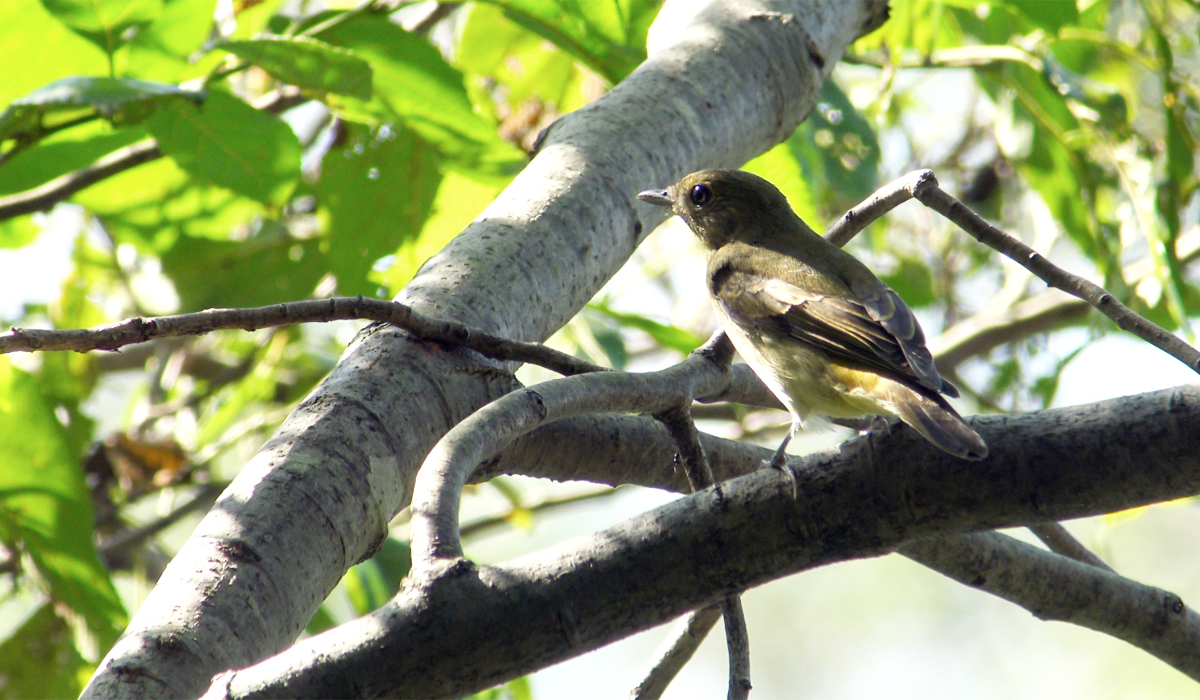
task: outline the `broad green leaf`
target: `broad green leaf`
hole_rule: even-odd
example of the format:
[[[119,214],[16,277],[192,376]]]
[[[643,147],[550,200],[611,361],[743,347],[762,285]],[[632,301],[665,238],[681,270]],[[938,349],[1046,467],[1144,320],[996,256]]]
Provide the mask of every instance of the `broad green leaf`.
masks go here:
[[[395,262],[387,270],[371,277],[389,290],[389,295],[394,296],[413,278],[422,263],[439,251],[482,213],[504,188],[505,183],[482,183],[454,172],[446,172],[434,198],[431,211],[417,236],[402,243],[396,253]]]
[[[238,195],[226,188],[200,182],[183,170],[170,158],[163,158],[116,175],[76,194],[71,200],[102,217],[109,232],[120,242],[133,244],[141,251],[162,255],[182,236],[204,238],[225,241],[238,234],[242,235],[265,212],[262,204]]]
[[[91,74],[107,74],[109,66],[107,56],[93,44],[77,35],[51,16],[39,2],[22,1],[18,2],[0,2],[0,66],[20,66],[19,70],[0,70],[0,106],[6,106],[13,100],[64,76]]]
[[[919,261],[906,258],[901,258],[898,267],[889,273],[880,275],[881,279],[898,294],[910,307],[917,308],[934,303],[937,299],[934,289],[932,272],[927,265]]]
[[[614,84],[628,75],[645,59],[646,34],[659,8],[659,3],[613,0],[486,0],[501,7],[513,21],[548,40],[577,58]]]
[[[333,148],[324,156],[320,181],[316,185],[317,198],[326,216],[329,258],[341,294],[375,296],[379,285],[368,282],[367,275],[376,260],[393,253],[403,244],[416,238],[430,211],[441,177],[432,147],[410,129],[385,126],[373,132],[364,126],[347,122],[347,135],[341,148]]]
[[[12,157],[0,170],[0,196],[28,190],[63,175],[91,164],[98,159],[132,143],[148,138],[148,134],[140,129],[131,128],[114,131],[111,127],[103,122],[95,122],[55,134],[72,137],[48,139]]]
[[[332,107],[352,120],[381,123],[402,121],[467,171],[511,175],[523,167],[525,159],[522,153],[499,138],[495,126],[476,114],[464,87],[462,74],[447,63],[438,51],[424,38],[408,33],[382,15],[362,13],[321,32],[319,38],[352,51],[372,65],[374,96],[369,102],[346,97],[330,100]]]
[[[9,637],[0,642],[0,693],[6,698],[65,698],[78,696],[82,689],[81,676],[86,676],[91,667],[80,655],[74,644],[72,631],[66,621],[56,614],[52,603],[43,603],[36,608]]]
[[[564,113],[583,106],[587,101],[582,94],[583,83],[592,73],[581,69],[573,56],[509,19],[499,6],[479,3],[473,6],[463,29],[454,64],[468,73],[487,77],[506,86],[505,101],[513,110],[531,98],[552,104],[555,110]],[[494,92],[485,88],[480,80],[470,82],[478,111],[494,110]]]
[[[343,578],[342,584],[355,611],[360,615],[365,614],[380,607],[397,593],[402,579],[407,573],[411,565],[411,554],[408,546],[395,538],[388,538],[379,552],[369,560],[351,568]]]
[[[823,84],[817,107],[786,142],[801,166],[813,200],[824,210],[841,212],[859,203],[873,192],[879,185],[880,148],[875,132],[832,79]],[[814,220],[814,228],[821,229]]]
[[[128,619],[106,571],[98,559],[93,545],[91,504],[80,466],[79,454],[75,453],[51,406],[43,396],[36,379],[0,357],[0,541],[29,555],[51,598],[80,614],[105,649],[113,643]]]
[[[1048,1],[1032,2],[1028,0],[999,0],[995,5],[1001,5],[1010,10],[1027,18],[1035,25],[1051,33],[1055,33],[1065,25],[1079,23],[1079,13],[1075,2],[1067,1]]]
[[[616,321],[621,325],[631,327],[646,332],[661,346],[677,350],[685,354],[690,353],[703,343],[704,339],[690,332],[675,327],[660,323],[646,317],[636,314],[618,312],[603,304],[593,303],[587,307]]]
[[[236,97],[219,90],[211,90],[201,107],[181,102],[166,104],[146,122],[146,127],[157,139],[161,148],[186,170],[202,178],[268,204],[281,205],[287,200],[299,179],[301,146],[293,130],[279,119],[254,109]]]
[[[210,52],[198,60],[194,60],[193,54],[201,49],[213,29],[213,18],[216,0],[164,0],[162,13],[156,20],[144,27],[117,53],[116,62],[118,73],[125,76],[176,83],[198,76],[205,75],[222,57],[219,52]]]
[[[266,36],[255,40],[226,42],[219,47],[261,68],[282,82],[304,88],[347,95],[364,100],[371,99],[371,66],[352,52],[308,37],[294,37]]]
[[[163,8],[162,0],[42,0],[42,4],[58,19],[80,35],[88,39],[110,55],[131,37],[130,31],[150,23],[161,15]]]
[[[125,78],[121,79],[83,76],[72,76],[56,81],[12,102],[0,116],[0,139],[9,138],[21,130],[36,131],[40,126],[51,127],[94,111],[118,126],[137,124],[168,102],[184,100],[200,101],[201,93],[182,89],[174,85]]]
[[[802,219],[818,231],[821,227],[813,195],[808,186],[802,166],[789,142],[785,141],[745,164],[742,169],[767,179],[780,189],[787,198],[791,206]]]
[[[321,252],[319,239],[299,240],[293,237],[277,223],[266,221],[257,235],[245,241],[222,241],[182,236],[162,256],[163,271],[173,280],[181,301],[181,311],[186,312],[218,307],[239,307],[258,306],[307,298],[328,269],[328,261]]]
[[[234,40],[249,39],[264,30],[283,4],[285,0],[263,0],[262,2],[250,3],[242,3],[240,8],[235,17],[237,24],[236,28],[230,38]]]

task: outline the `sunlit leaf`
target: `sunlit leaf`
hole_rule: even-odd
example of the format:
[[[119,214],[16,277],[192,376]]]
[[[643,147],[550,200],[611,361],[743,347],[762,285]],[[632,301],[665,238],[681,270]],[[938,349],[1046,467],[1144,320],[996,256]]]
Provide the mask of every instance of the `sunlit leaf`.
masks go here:
[[[616,321],[621,325],[637,329],[647,333],[659,344],[686,354],[703,344],[704,339],[688,331],[660,323],[641,315],[616,311],[603,304],[593,303],[588,307]]]
[[[144,120],[158,108],[169,102],[187,100],[197,103],[203,95],[173,85],[123,78],[119,79],[99,77],[73,76],[56,81],[12,102],[0,116],[0,139],[9,138],[16,132],[36,128],[39,124],[52,127],[51,116],[62,122],[94,111],[118,126],[135,124]]]
[[[7,106],[11,101],[55,80],[70,75],[103,74],[108,73],[108,61],[104,52],[69,29],[49,14],[41,3],[29,1],[0,2],[0,65],[8,67],[20,66],[20,70],[0,70],[0,106]]]
[[[90,665],[80,656],[73,642],[72,631],[67,623],[55,613],[51,603],[43,603],[36,608],[9,637],[0,642],[0,677],[3,681],[0,693],[7,698],[59,698],[76,697],[82,690],[81,675],[90,669]]]
[[[217,0],[164,0],[162,13],[157,19],[140,29],[133,38],[117,53],[116,60],[118,75],[168,82],[178,82],[207,73],[222,57],[220,52],[211,52],[201,58],[194,56],[202,47],[213,30],[213,15]]]
[[[502,8],[514,22],[545,38],[577,58],[614,84],[632,72],[645,58],[646,33],[658,11],[658,3],[614,0],[486,0]]]
[[[395,253],[399,246],[417,237],[430,211],[441,178],[433,148],[411,130],[397,126],[386,126],[374,131],[360,125],[348,123],[343,146],[329,150],[323,161],[321,177],[315,188],[319,203],[326,216],[330,263],[338,282],[339,293],[349,295],[361,294],[375,296],[376,284],[368,282],[367,275],[373,264],[383,256]]]
[[[282,82],[304,88],[347,95],[364,100],[370,100],[372,70],[369,64],[350,51],[307,37],[292,37],[266,36],[254,40],[225,42],[220,47],[261,68]]]
[[[32,376],[12,366],[8,359],[0,359],[0,540],[9,548],[15,547],[28,554],[53,599],[79,613],[106,649],[126,623],[126,616],[108,574],[97,557],[93,543],[91,506],[78,455],[72,451],[65,432]]]
[[[265,203],[279,205],[284,203],[299,179],[301,146],[293,130],[279,119],[254,109],[238,98],[219,90],[211,90],[201,107],[186,103],[166,104],[146,122],[146,127],[157,139],[161,148],[186,170],[204,179]]]
[[[3,165],[3,175],[0,179],[0,196],[31,189],[48,181],[91,164],[96,160],[121,148],[150,137],[145,131],[133,128],[114,130],[101,120],[56,134],[61,138],[48,139],[31,148],[16,154]]]
[[[495,126],[476,114],[464,87],[462,74],[445,61],[438,50],[424,38],[409,33],[380,15],[364,13],[339,23],[318,35],[320,39],[347,48],[370,63],[374,71],[373,83],[374,97],[368,102],[347,97],[332,101],[333,107],[353,120],[368,122],[402,121],[447,156],[467,169],[513,175],[526,162],[523,154],[499,138]]]
[[[163,0],[42,0],[42,4],[58,19],[79,34],[111,54],[131,37],[130,30],[150,23],[159,17],[163,9]]]
[[[277,223],[266,221],[257,235],[245,241],[220,241],[182,236],[162,256],[163,269],[173,281],[180,298],[181,311],[197,311],[205,308],[258,306],[306,298],[311,295],[316,284],[328,269],[328,261],[321,252],[319,239],[297,240]]]

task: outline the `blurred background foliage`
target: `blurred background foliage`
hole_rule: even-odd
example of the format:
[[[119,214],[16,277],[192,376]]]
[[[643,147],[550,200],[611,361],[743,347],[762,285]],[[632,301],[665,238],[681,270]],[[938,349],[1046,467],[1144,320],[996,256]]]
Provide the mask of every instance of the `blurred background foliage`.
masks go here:
[[[241,0],[45,0],[0,3],[0,176],[0,321],[6,326],[74,328],[147,315],[355,294],[390,298],[422,264],[483,210],[530,158],[538,133],[559,116],[595,100],[645,59],[645,38],[660,5],[643,0],[495,0],[459,3]],[[819,106],[791,137],[745,166],[777,183],[804,217],[820,229],[883,183],[912,169],[933,167],[944,188],[1067,268],[1102,282],[1128,305],[1189,339],[1200,299],[1191,262],[1200,250],[1195,145],[1200,121],[1200,9],[1193,0],[968,1],[893,1],[891,20],[856,43],[822,90]],[[76,693],[205,509],[296,403],[327,373],[361,324],[342,323],[150,343],[115,354],[34,354],[0,358],[0,696],[65,697]],[[981,411],[1037,410],[1054,402],[1062,372],[1088,343],[1113,329],[912,203],[872,227],[850,246],[917,310],[945,371]],[[689,233],[670,223],[654,235],[596,300],[549,342],[603,364],[634,369],[660,367],[694,348],[715,326],[700,287],[702,262]],[[504,527],[527,531],[549,510],[608,497],[612,490],[498,479],[473,489],[464,534],[479,535]],[[378,556],[352,569],[309,626],[313,633],[370,610],[393,595],[409,564],[403,513]],[[696,407],[708,430],[733,437],[772,440],[785,422],[779,415],[732,406]],[[524,678],[480,697],[532,697]],[[472,555],[485,560],[502,556],[479,545]],[[550,376],[527,367],[528,382]]]

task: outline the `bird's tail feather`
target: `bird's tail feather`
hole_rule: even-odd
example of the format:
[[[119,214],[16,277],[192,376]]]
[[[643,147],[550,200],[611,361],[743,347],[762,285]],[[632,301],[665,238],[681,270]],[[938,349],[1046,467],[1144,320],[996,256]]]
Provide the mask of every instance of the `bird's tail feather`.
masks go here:
[[[917,431],[930,442],[944,451],[964,459],[979,460],[987,457],[988,451],[986,443],[959,415],[949,404],[939,397],[932,398],[899,383],[895,382],[888,393],[892,394],[891,408],[902,421]]]

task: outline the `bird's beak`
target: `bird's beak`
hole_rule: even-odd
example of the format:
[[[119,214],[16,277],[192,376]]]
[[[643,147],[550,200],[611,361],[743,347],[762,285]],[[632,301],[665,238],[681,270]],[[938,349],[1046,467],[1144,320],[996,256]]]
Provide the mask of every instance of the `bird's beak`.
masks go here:
[[[659,206],[671,206],[672,203],[668,191],[664,189],[654,189],[641,192],[637,195],[637,199]]]

